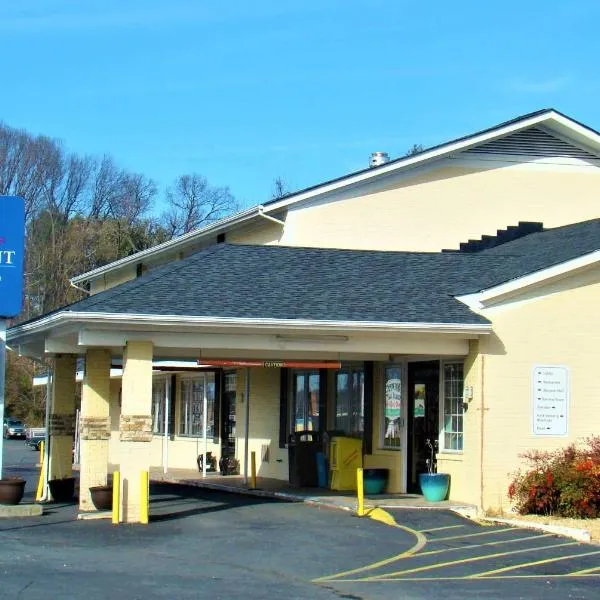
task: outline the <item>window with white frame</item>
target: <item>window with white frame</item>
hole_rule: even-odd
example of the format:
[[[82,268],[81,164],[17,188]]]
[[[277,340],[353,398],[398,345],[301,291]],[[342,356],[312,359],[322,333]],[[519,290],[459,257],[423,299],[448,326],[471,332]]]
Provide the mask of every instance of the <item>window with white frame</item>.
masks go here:
[[[344,368],[337,373],[336,378],[335,425],[335,429],[342,430],[348,435],[360,437],[363,433],[364,429],[364,369],[362,368]]]
[[[204,396],[206,393],[207,407],[207,428],[206,437],[213,437],[214,433],[215,378],[214,373],[204,373],[198,376],[181,378],[181,387],[180,435],[185,436],[200,437],[204,437]]]
[[[153,380],[152,385],[152,432],[155,434],[164,434],[165,430],[166,389],[166,378],[158,378]]]
[[[313,371],[293,370],[292,374],[293,388],[292,423],[291,431],[319,431],[319,408],[320,376],[319,371]]]
[[[463,451],[463,388],[464,384],[463,363],[445,363],[443,369],[443,442],[445,450]]]
[[[383,448],[396,449],[401,448],[402,401],[402,368],[399,366],[390,366],[385,367],[384,380],[385,387],[384,392],[383,415]]]

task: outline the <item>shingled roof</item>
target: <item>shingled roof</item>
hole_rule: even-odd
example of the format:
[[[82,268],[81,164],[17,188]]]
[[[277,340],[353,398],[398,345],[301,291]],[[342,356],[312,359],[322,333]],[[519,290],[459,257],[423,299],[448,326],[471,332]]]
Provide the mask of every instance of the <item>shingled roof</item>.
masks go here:
[[[90,297],[59,310],[78,312],[246,318],[251,319],[303,319],[331,321],[462,324],[481,324],[489,322],[456,300],[455,296],[482,290],[600,249],[600,219],[531,234],[520,239],[475,254],[389,252],[287,247],[217,244],[182,260],[158,268],[134,280]]]

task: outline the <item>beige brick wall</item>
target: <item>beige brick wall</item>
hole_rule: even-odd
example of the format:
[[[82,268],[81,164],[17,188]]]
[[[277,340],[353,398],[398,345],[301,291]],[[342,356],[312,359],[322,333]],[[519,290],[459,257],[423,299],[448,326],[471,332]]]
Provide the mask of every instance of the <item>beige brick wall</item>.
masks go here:
[[[280,369],[251,368],[250,373],[250,415],[249,452],[255,451],[257,473],[258,477],[267,477],[288,480],[288,470],[287,449],[279,449],[279,408],[280,386]],[[238,373],[237,383],[236,428],[236,457],[240,462],[240,472],[243,473],[244,464],[245,424],[246,406],[245,369],[240,369]],[[269,447],[269,462],[263,462],[262,449],[265,445]],[[248,476],[250,476],[250,457],[248,463]]]
[[[483,470],[485,478],[483,508],[508,507],[507,490],[511,473],[522,464],[518,454],[531,449],[551,449],[562,447],[571,441],[600,432],[600,412],[597,407],[600,396],[600,380],[596,375],[599,357],[598,342],[600,331],[600,270],[596,270],[560,281],[537,292],[538,298],[529,293],[529,299],[505,303],[485,313],[494,323],[494,335],[481,341],[481,350],[484,354],[484,383],[485,405]],[[535,364],[568,366],[570,373],[569,437],[541,437],[532,435],[532,398],[531,386],[532,370]]]
[[[151,412],[152,376],[152,369],[153,347],[151,342],[128,342],[123,357],[122,399],[121,415],[129,415],[150,416]],[[139,522],[141,514],[141,473],[149,469],[151,461],[150,446],[151,442],[137,441],[125,441],[121,440],[119,448],[120,467],[123,486],[123,521],[128,522]]]
[[[80,510],[85,511],[95,510],[91,500],[89,487],[106,484],[107,478],[109,451],[109,439],[86,439],[85,424],[87,419],[109,419],[110,411],[110,377],[111,355],[108,350],[91,349],[87,351],[86,356],[85,374],[82,389],[82,397],[80,417]]]
[[[396,183],[371,185],[342,192],[326,201],[316,201],[311,205],[290,207],[280,244],[284,245],[416,251],[438,251],[444,248],[457,248],[459,243],[486,234],[495,235],[496,231],[521,221],[542,221],[548,228],[598,217],[598,197],[600,190],[600,170],[593,171],[528,168],[515,166],[483,170],[463,167],[443,167]],[[577,199],[565,202],[565,198]]]
[[[54,359],[54,376],[52,388],[52,400],[50,408],[51,414],[63,415],[74,420],[76,397],[76,357],[72,355],[63,355]],[[51,438],[49,470],[51,479],[56,479],[72,476],[72,453],[73,435],[52,435]]]

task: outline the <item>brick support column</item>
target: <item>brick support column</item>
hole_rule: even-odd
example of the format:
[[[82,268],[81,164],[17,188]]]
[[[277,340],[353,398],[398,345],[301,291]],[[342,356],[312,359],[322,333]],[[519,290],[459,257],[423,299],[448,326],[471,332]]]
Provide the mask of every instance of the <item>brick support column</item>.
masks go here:
[[[86,354],[85,372],[82,391],[80,422],[80,495],[79,507],[81,511],[91,511],[96,510],[92,503],[89,488],[93,486],[106,485],[108,470],[108,454],[110,434],[109,408],[110,404],[110,378],[111,356],[110,351],[102,349],[89,349]]]
[[[75,421],[76,386],[76,357],[72,355],[62,355],[54,358],[54,376],[49,409],[50,413],[49,426],[50,441],[49,466],[49,480],[72,477],[72,448],[74,439]]]
[[[123,357],[122,400],[120,423],[120,440],[119,444],[120,468],[122,480],[122,520],[127,523],[140,523],[141,494],[141,473],[150,469],[150,444],[152,437],[151,403],[152,399],[152,369],[153,347],[151,342],[127,342]]]

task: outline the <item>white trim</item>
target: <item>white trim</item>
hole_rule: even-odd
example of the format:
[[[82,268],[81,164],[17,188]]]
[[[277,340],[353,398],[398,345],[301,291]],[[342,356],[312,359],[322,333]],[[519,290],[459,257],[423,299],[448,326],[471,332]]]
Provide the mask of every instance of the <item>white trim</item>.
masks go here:
[[[459,296],[455,298],[473,310],[479,311],[500,300],[518,293],[528,288],[541,285],[594,265],[600,263],[600,249],[590,253],[512,280],[476,293]]]
[[[195,230],[177,238],[74,277],[70,281],[75,284],[90,281],[121,267],[137,263],[142,259],[152,257],[165,251],[187,246],[190,242],[199,240],[210,234],[220,233],[228,228],[257,217],[268,217],[267,213],[276,212],[290,205],[344,188],[350,187],[368,180],[376,179],[394,172],[432,161],[526,128],[543,123],[552,131],[556,128],[562,135],[588,146],[591,151],[600,154],[600,135],[551,110],[547,111],[477,135],[469,136],[465,139],[443,144],[434,149],[388,163],[380,166],[343,177],[335,181],[315,186],[308,190],[291,195],[265,206],[259,205],[218,221],[201,229]]]
[[[438,333],[481,334],[490,333],[492,328],[491,324],[434,323],[349,321],[317,320],[255,318],[251,319],[243,318],[167,315],[139,314],[124,314],[64,311],[52,314],[33,322],[16,326],[9,331],[8,340],[13,341],[21,335],[32,334],[70,323],[115,324],[122,326],[147,324],[156,327],[175,326],[203,326],[251,328],[259,327],[267,329],[274,328],[284,328],[292,330],[305,329],[359,331],[399,331],[423,333],[430,332]]]
[[[120,267],[137,263],[144,259],[149,258],[168,250],[177,250],[178,248],[187,246],[188,242],[203,238],[209,234],[217,234],[230,225],[236,225],[252,218],[258,215],[260,211],[260,206],[256,206],[220,220],[200,229],[194,230],[176,238],[105,265],[76,276],[70,279],[70,284],[76,284],[96,279],[101,276]]]

